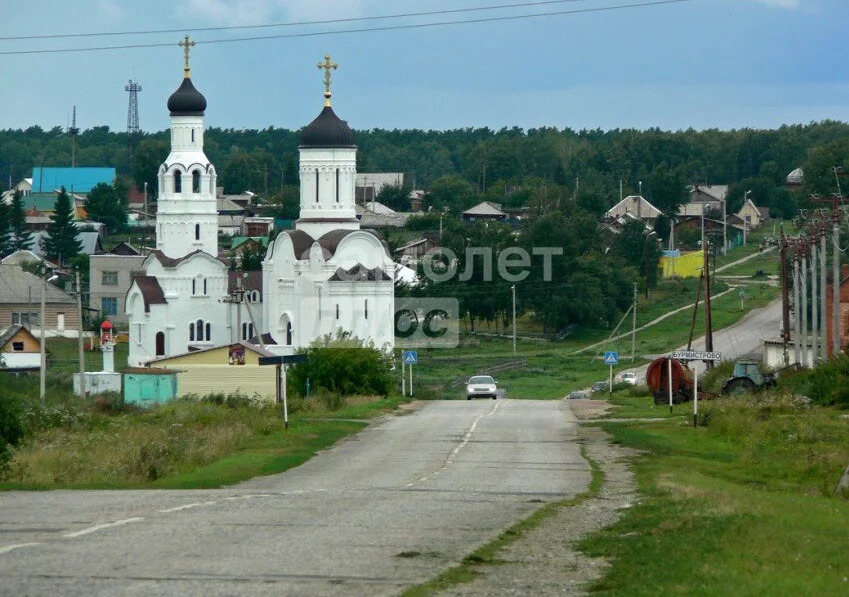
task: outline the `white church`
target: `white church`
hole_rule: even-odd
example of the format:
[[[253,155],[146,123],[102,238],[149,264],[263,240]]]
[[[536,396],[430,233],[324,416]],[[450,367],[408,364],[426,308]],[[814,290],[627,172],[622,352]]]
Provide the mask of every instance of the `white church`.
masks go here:
[[[370,341],[378,348],[394,348],[394,264],[385,243],[372,231],[361,229],[355,211],[356,146],[352,130],[332,111],[329,70],[336,68],[328,55],[319,67],[325,69],[325,104],[319,116],[303,130],[300,145],[300,216],[294,230],[282,231],[269,246],[260,272],[230,272],[226,263],[218,259],[218,221],[216,207],[216,170],[203,152],[205,98],[191,82],[186,38],[186,59],[183,82],[167,101],[171,119],[171,151],[158,173],[158,210],[156,222],[156,248],[144,262],[145,276],[136,276],[125,298],[129,324],[129,366],[135,367],[163,357],[250,340],[262,342],[266,350],[276,354],[291,354],[324,335],[346,334]]]

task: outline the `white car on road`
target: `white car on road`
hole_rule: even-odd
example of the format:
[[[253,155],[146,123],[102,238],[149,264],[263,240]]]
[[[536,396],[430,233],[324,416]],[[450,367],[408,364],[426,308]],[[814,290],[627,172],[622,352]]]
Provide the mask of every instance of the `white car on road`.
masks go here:
[[[490,376],[472,376],[467,383],[467,400],[480,397],[496,399],[497,395],[497,382]]]
[[[625,372],[620,375],[619,380],[624,383],[631,385],[637,385],[638,379],[636,373],[632,372]]]

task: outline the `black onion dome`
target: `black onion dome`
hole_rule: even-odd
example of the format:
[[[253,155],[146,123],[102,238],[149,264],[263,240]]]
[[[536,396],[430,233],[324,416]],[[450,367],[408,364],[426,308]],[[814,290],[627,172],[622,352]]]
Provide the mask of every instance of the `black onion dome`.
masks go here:
[[[301,147],[355,147],[355,140],[353,132],[347,124],[337,116],[331,106],[325,106],[322,111],[308,126],[303,129],[301,136]]]
[[[167,105],[171,116],[202,116],[207,106],[207,102],[205,98],[194,86],[189,77],[185,77],[179,88],[169,97]]]

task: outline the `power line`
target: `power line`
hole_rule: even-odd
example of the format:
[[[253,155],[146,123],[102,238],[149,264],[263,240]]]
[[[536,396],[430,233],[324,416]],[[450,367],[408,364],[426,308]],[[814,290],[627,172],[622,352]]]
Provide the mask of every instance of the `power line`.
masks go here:
[[[48,34],[0,37],[0,41],[15,40],[48,39],[97,37],[175,33],[236,30],[254,29],[332,24],[374,20],[383,20],[427,16],[433,16],[445,14],[496,10],[588,1],[586,0],[543,0],[537,1],[479,7],[418,12],[359,17],[349,17],[332,19],[232,26],[199,27],[191,28],[127,31],[54,34]]]
[[[522,15],[517,15],[437,22],[433,23],[407,24],[392,25],[383,27],[369,27],[336,31],[327,31],[296,33],[200,41],[196,41],[197,45],[204,44],[233,43],[239,42],[341,35],[342,34],[363,33],[431,28],[455,25],[475,24],[519,20],[586,13],[604,12],[651,7],[664,5],[693,2],[698,0],[655,0],[655,1],[600,7],[555,11]],[[174,46],[171,42],[165,43],[132,44],[78,48],[0,51],[0,55],[16,55],[62,53],[165,47]]]

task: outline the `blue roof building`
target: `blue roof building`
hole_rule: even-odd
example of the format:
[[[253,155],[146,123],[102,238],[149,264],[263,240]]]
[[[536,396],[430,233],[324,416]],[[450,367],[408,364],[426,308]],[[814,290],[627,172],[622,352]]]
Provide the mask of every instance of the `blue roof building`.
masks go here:
[[[116,177],[116,168],[106,167],[34,167],[32,175],[32,193],[38,193],[51,192],[64,186],[68,192],[87,194],[95,186],[101,182],[112,186]]]

